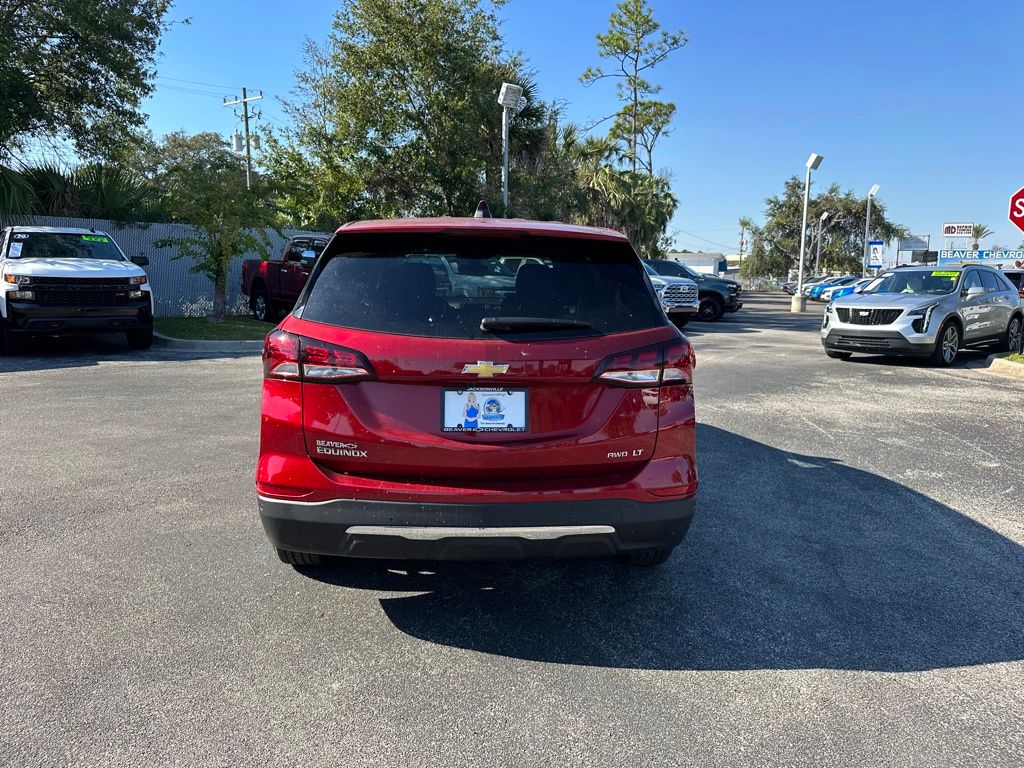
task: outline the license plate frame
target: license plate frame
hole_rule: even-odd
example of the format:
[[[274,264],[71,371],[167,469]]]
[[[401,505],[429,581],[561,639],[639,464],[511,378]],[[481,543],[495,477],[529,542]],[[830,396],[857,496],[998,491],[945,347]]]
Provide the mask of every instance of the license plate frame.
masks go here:
[[[466,387],[447,387],[441,389],[440,408],[441,433],[450,434],[483,433],[522,434],[529,431],[529,399],[528,390],[524,388],[470,386]],[[472,392],[478,410],[476,420],[470,420],[464,406],[470,405],[469,396]],[[492,401],[497,403],[497,410],[493,406]]]

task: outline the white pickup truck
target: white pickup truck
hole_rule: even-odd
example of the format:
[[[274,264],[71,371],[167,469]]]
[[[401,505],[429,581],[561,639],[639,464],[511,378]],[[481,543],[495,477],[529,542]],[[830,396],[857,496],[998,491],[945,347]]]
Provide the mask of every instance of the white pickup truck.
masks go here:
[[[128,259],[108,234],[91,229],[16,226],[4,228],[0,237],[0,339],[7,354],[19,353],[31,336],[104,333],[124,333],[133,349],[149,349],[153,339],[153,304],[151,290],[142,267],[148,265],[147,257]]]

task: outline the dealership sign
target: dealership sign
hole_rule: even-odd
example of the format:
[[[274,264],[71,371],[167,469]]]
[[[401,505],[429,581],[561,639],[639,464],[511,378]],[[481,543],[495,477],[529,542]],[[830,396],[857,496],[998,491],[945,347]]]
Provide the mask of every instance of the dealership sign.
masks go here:
[[[1019,262],[1024,262],[1024,250],[979,250],[954,249],[939,251],[939,264],[954,262],[974,261],[1003,263],[1010,265],[1015,265]]]
[[[948,222],[943,224],[943,238],[968,238],[972,237],[973,227],[973,222]]]

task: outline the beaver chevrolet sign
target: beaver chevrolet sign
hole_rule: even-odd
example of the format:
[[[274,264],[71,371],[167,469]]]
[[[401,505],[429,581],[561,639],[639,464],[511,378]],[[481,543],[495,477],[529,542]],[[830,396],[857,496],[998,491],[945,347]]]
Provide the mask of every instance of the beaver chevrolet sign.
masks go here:
[[[1024,250],[967,250],[956,249],[939,251],[939,265],[956,262],[975,261],[985,262],[997,267],[1001,265],[1007,267],[1015,266],[1024,259]]]

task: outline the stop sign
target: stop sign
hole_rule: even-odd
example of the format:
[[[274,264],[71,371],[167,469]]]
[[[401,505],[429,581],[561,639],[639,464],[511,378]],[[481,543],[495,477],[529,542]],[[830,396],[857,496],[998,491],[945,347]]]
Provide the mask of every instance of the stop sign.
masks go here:
[[[1010,197],[1009,216],[1009,220],[1020,229],[1024,232],[1024,186]]]

